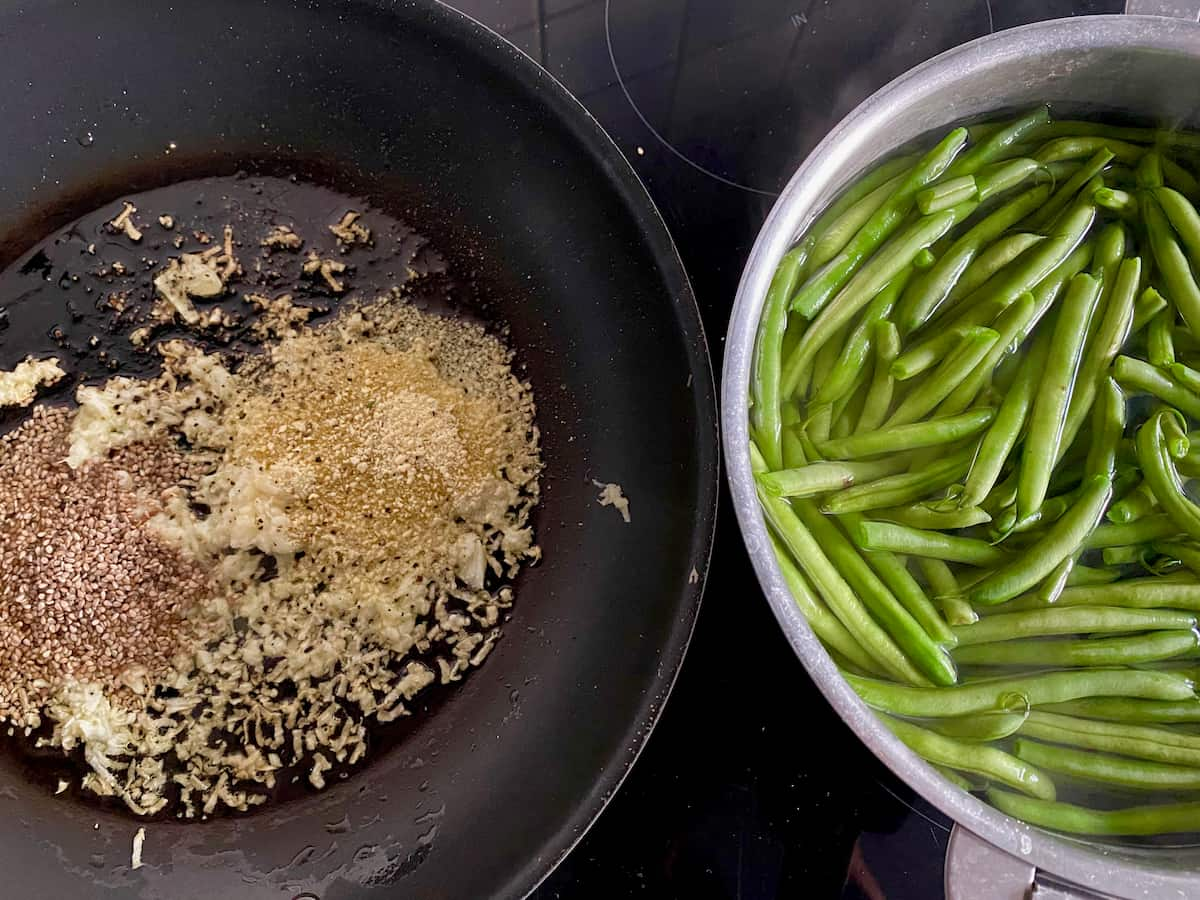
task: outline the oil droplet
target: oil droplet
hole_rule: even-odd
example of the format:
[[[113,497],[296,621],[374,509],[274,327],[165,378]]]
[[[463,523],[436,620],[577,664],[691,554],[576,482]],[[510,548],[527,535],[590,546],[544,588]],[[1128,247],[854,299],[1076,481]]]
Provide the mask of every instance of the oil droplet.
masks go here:
[[[95,140],[94,135],[91,131],[85,131],[76,135],[76,142],[83,147],[89,147],[93,145]]]

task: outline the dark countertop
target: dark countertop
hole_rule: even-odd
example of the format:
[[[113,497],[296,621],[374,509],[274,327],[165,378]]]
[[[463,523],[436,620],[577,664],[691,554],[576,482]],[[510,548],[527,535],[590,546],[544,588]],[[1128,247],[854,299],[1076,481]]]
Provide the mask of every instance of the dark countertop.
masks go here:
[[[670,702],[637,765],[612,803],[576,849],[535,894],[538,900],[641,897],[697,900],[826,897],[914,900],[940,897],[948,821],[917,798],[866,750],[820,697],[769,614],[747,559],[725,494],[706,594],[696,632]],[[1121,0],[932,0],[886,3],[868,0],[452,0],[452,4],[506,35],[572,89],[630,158],[668,222],[699,298],[716,369],[720,368],[724,329],[745,258],[775,195],[805,155],[835,123],[867,95],[908,68],[958,43],[1000,29],[1057,16],[1120,12]]]

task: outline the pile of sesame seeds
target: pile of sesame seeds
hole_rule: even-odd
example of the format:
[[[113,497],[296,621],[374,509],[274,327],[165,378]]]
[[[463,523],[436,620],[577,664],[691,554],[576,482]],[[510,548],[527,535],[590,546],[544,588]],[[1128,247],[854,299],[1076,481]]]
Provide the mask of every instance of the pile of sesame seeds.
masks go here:
[[[65,464],[72,421],[70,409],[37,407],[24,425],[0,439],[0,629],[0,719],[30,728],[40,724],[41,708],[53,691],[68,681],[96,682],[121,694],[121,680],[133,671],[152,672],[164,669],[180,645],[182,615],[209,589],[202,569],[163,542],[145,526],[163,492],[174,489],[188,474],[184,458],[166,443],[136,444],[76,471]]]

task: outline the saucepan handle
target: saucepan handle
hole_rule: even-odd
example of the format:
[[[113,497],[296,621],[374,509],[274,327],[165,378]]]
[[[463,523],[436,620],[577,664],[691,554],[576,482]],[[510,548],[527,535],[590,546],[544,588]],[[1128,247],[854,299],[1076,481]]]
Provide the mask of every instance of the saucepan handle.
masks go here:
[[[1099,900],[1098,896],[1081,888],[1047,880],[1028,862],[1001,850],[959,825],[954,825],[949,842],[944,873],[945,900]]]
[[[1200,0],[1126,0],[1125,13],[1129,15],[1146,15],[1178,18],[1193,21],[1200,21]]]

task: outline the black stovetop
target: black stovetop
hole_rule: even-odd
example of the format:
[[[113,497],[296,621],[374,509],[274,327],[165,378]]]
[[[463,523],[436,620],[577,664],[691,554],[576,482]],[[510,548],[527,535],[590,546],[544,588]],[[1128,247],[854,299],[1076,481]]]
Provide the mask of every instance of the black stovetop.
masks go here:
[[[759,900],[790,897],[931,900],[942,896],[942,866],[949,830],[947,819],[914,795],[864,748],[819,695],[786,642],[760,595],[725,493],[706,594],[693,641],[668,706],[628,780],[586,837],[535,894],[536,900],[626,897]],[[1119,0],[616,0],[448,0],[509,38],[566,84],[612,135],[647,186],[672,232],[698,297],[714,362],[719,373],[725,328],[744,260],[777,192],[824,133],[866,96],[906,69],[956,44],[1007,27],[1052,17],[1121,11]]]

